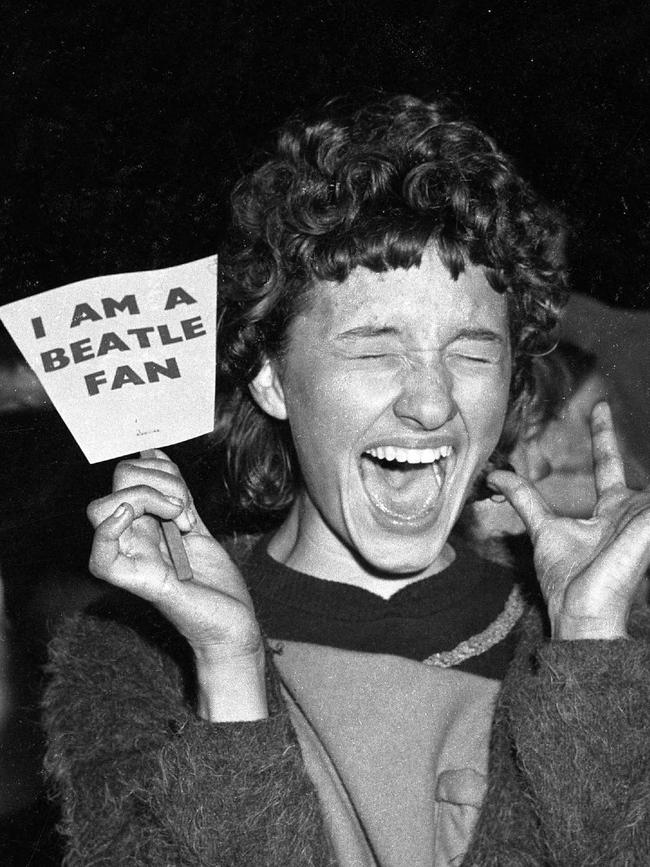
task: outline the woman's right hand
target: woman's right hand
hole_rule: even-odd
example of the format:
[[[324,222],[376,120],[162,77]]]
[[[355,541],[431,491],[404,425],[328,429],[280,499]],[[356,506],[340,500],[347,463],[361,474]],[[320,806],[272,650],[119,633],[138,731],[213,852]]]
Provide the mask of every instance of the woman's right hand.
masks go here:
[[[239,570],[209,532],[196,512],[191,496],[177,468],[162,451],[156,450],[153,457],[122,461],[116,468],[112,494],[89,503],[88,515],[95,532],[89,567],[94,575],[151,602],[187,640],[194,652],[198,684],[198,714],[212,721],[249,720],[267,716],[264,676],[264,648],[251,599]],[[179,581],[158,519],[173,520],[180,530],[192,572],[192,580]]]

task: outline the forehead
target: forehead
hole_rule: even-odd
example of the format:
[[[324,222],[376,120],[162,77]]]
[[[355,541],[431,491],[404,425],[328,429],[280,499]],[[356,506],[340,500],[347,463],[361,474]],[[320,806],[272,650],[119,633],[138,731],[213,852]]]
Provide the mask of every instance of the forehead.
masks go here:
[[[490,328],[506,336],[508,319],[506,298],[492,289],[480,267],[469,265],[455,281],[432,249],[424,252],[420,266],[377,273],[362,267],[355,269],[343,283],[322,282],[316,285],[307,309],[296,319],[299,330],[305,327],[324,338],[335,335],[342,330],[363,326],[391,327],[404,334],[426,337],[443,337],[456,330],[472,326]]]

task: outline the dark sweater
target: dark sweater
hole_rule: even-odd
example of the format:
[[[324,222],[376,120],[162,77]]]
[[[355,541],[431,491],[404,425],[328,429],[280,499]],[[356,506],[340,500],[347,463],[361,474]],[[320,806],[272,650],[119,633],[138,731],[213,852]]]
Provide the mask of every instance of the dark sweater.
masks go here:
[[[77,617],[52,644],[51,680],[45,700],[45,718],[50,740],[46,765],[61,799],[69,865],[283,865],[329,865],[335,863],[322,825],[317,798],[303,767],[300,750],[278,691],[278,681],[271,658],[267,669],[271,719],[252,723],[212,725],[197,718],[192,709],[191,660],[186,646],[148,606],[136,602],[126,607],[123,598],[107,620],[106,614]],[[544,642],[538,618],[533,611],[525,622],[516,656],[503,684],[494,719],[488,789],[475,835],[463,865],[513,865],[645,865],[650,862],[650,749],[647,734],[650,717],[650,654],[645,640],[602,642]],[[645,613],[635,628],[635,635],[649,635],[650,623]]]
[[[301,642],[371,653],[391,654],[421,661],[435,653],[451,650],[462,642],[486,629],[503,610],[516,578],[514,569],[479,557],[473,549],[460,540],[454,543],[456,558],[444,571],[406,586],[387,599],[350,584],[324,580],[292,569],[272,559],[267,552],[268,536],[259,540],[241,564],[243,574],[251,593],[257,618],[265,634],[276,639]],[[499,680],[503,679],[514,654],[515,634],[511,631],[505,638],[484,651],[463,661],[457,669]]]

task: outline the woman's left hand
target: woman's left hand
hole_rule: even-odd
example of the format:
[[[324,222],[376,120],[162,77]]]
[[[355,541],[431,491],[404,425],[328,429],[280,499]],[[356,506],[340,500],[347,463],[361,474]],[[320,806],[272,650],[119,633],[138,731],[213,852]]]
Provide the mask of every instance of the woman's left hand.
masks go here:
[[[650,564],[650,489],[635,492],[626,486],[623,465],[608,404],[602,401],[594,406],[591,417],[591,431],[597,501],[592,517],[588,519],[562,517],[555,514],[532,484],[514,473],[497,470],[487,478],[491,487],[503,494],[520,516],[532,540],[537,577],[547,605],[553,638],[562,639],[613,639],[627,636],[627,619],[637,590]]]

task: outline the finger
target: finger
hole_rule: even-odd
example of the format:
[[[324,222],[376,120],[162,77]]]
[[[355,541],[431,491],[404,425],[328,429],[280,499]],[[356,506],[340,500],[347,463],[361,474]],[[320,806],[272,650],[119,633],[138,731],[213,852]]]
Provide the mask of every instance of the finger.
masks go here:
[[[156,469],[181,477],[181,473],[178,467],[162,450],[155,449],[152,449],[141,452],[139,457],[132,457],[124,459],[117,465],[119,469],[120,464],[152,468],[150,469]]]
[[[192,531],[196,526],[198,517],[191,494],[176,465],[167,459],[163,452],[156,450],[152,450],[152,457],[145,459],[134,459],[122,461],[117,465],[114,473],[113,488],[114,492],[127,489],[139,485],[145,485],[155,488],[166,496],[181,500],[184,506],[183,511],[173,519],[180,531],[186,533]],[[156,456],[163,455],[162,459]]]
[[[168,587],[175,582],[169,580],[173,574],[173,566],[166,552],[166,546],[161,544],[161,527],[155,519],[145,516],[137,519],[131,504],[125,502],[120,504],[115,511],[98,526],[95,532],[89,560],[89,568],[92,574],[117,586],[124,587],[142,597],[153,599],[163,585]],[[142,526],[137,527],[137,537],[126,532],[131,529],[135,532],[135,521],[151,524],[149,528],[151,537],[146,547],[142,547],[143,531]],[[143,571],[143,556],[148,559],[147,568]]]
[[[157,449],[151,449],[147,452],[154,456],[152,463],[153,469],[158,468],[165,472],[170,473],[179,477],[185,486],[188,498],[188,502],[185,511],[186,512],[193,531],[203,535],[211,535],[201,518],[196,509],[192,494],[188,488],[177,465],[171,461],[164,451]]]
[[[169,462],[155,459],[147,460],[122,460],[116,465],[113,477],[113,491],[128,488],[141,483],[149,483],[144,481],[149,479],[157,481],[161,491],[174,495],[181,495],[189,500],[187,487],[176,467]]]
[[[608,402],[600,401],[592,408],[590,423],[596,492],[599,498],[608,490],[614,487],[625,486],[625,470],[613,424],[611,412]]]
[[[94,538],[89,561],[89,568],[92,574],[103,579],[107,579],[114,569],[119,560],[128,560],[120,551],[119,541],[124,532],[132,525],[135,517],[132,507],[127,503],[120,503],[114,511],[97,526]]]
[[[500,470],[490,473],[487,479],[489,486],[493,487],[503,494],[522,520],[533,542],[535,542],[542,525],[548,517],[554,514],[534,485],[515,473]]]
[[[105,497],[92,501],[87,508],[87,515],[92,525],[96,527],[113,514],[120,504],[126,503],[132,508],[135,520],[146,514],[153,515],[161,519],[173,520],[180,514],[184,507],[184,502],[178,498],[166,496],[155,488],[145,485],[139,485],[128,489],[118,491]]]

